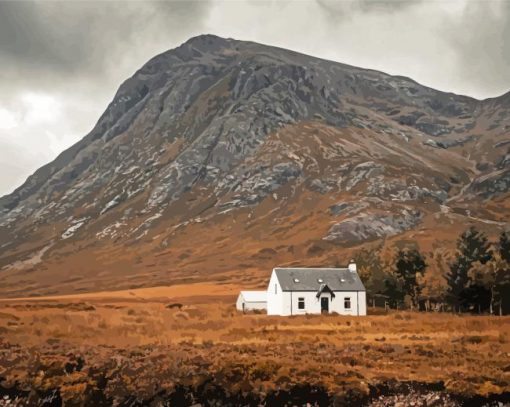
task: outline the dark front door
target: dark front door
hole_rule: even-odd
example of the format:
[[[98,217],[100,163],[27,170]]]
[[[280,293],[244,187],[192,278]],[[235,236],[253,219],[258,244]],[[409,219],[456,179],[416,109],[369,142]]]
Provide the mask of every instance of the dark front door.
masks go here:
[[[328,313],[329,311],[329,298],[325,297],[322,297],[321,300],[321,312],[324,313],[324,312]]]

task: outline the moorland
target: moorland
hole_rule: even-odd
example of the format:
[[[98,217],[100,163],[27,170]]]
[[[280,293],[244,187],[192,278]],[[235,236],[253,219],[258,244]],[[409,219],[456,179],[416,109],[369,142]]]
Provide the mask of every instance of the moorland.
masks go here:
[[[351,317],[335,315],[280,317],[270,317],[262,313],[244,314],[236,311],[234,303],[238,287],[228,284],[190,284],[179,286],[150,288],[31,299],[9,299],[0,303],[0,405],[175,405],[288,405],[309,403],[317,405],[360,405],[387,406],[412,399],[415,406],[448,405],[489,405],[490,401],[508,402],[510,387],[510,317],[462,315],[449,313],[396,311],[370,307],[367,317]]]

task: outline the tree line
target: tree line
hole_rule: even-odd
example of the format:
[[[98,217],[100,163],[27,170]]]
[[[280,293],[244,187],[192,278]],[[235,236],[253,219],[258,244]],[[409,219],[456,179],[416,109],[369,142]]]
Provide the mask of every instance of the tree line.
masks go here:
[[[496,241],[490,242],[486,235],[474,227],[470,227],[459,236],[455,253],[448,261],[444,270],[428,274],[429,263],[438,261],[433,254],[425,256],[417,246],[395,249],[391,261],[381,260],[380,250],[361,249],[355,256],[355,260],[358,265],[358,269],[367,291],[367,300],[369,305],[414,309],[425,311],[433,310],[458,312],[487,313],[499,315],[510,315],[510,238],[507,232],[502,232]]]

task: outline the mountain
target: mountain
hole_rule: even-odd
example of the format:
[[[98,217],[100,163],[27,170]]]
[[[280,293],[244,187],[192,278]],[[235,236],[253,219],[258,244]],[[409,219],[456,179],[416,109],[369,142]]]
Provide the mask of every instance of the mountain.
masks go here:
[[[150,60],[120,87],[112,102],[87,136],[29,177],[23,185],[0,200],[0,296],[34,295],[132,287],[191,281],[231,281],[246,285],[261,285],[274,265],[308,265],[344,262],[361,245],[391,244],[416,239],[424,250],[432,251],[454,246],[456,235],[471,222],[492,235],[508,227],[510,172],[510,94],[482,101],[428,88],[410,79],[315,58],[288,50],[204,34]]]

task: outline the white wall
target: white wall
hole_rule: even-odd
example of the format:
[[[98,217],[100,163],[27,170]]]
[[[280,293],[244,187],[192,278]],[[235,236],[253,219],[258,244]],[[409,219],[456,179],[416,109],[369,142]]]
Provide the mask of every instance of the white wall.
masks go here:
[[[289,315],[316,314],[321,314],[321,299],[316,297],[317,291],[297,292],[298,291],[289,292],[283,292],[277,278],[274,269],[268,285],[267,294],[267,315],[280,315],[285,316]],[[321,293],[321,297],[329,297],[329,311],[344,315],[366,315],[366,297],[365,292],[335,292],[335,298],[331,299],[330,293]],[[298,300],[299,296],[305,298],[305,310],[298,310]],[[346,297],[350,297],[351,301],[351,309],[345,309],[344,305],[344,301]]]
[[[363,315],[363,316],[367,315],[366,293],[365,291],[361,291],[358,293],[359,297],[359,315]]]
[[[342,315],[366,315],[366,306],[363,302],[365,297],[364,296],[365,292],[358,292],[355,291],[351,292],[335,292],[336,297],[333,301],[334,306],[330,310],[338,313]],[[345,309],[345,299],[349,296],[351,305],[350,309]],[[364,305],[365,313],[361,314],[361,310],[362,305]]]
[[[236,309],[240,311],[261,310],[266,310],[267,308],[267,302],[257,301],[246,301],[246,300],[241,292],[237,298],[236,305]],[[244,308],[243,306],[244,303]]]
[[[267,296],[267,311],[268,315],[285,315],[282,313],[283,305],[283,294],[279,282],[277,278],[274,269],[273,271],[268,285]],[[276,293],[275,290],[275,285],[276,287]]]
[[[316,297],[317,292],[297,292],[295,291],[291,293],[288,293],[288,307],[287,309],[288,315],[300,315],[308,313],[309,314],[320,314],[320,298]],[[298,310],[298,299],[301,297],[305,299],[305,310]],[[330,294],[323,294],[329,298]]]
[[[266,310],[267,308],[267,302],[264,302],[246,301],[244,297],[241,292],[238,297],[237,299],[236,306],[237,310],[241,311],[260,310]],[[244,308],[243,306],[244,303]]]
[[[331,300],[331,294],[327,293],[323,293],[318,299],[315,291],[311,291],[299,292],[295,291],[291,292],[283,292],[279,291],[280,295],[274,296],[274,282],[272,286],[273,292],[273,296],[279,298],[274,307],[270,307],[270,295],[268,291],[268,315],[292,315],[317,314],[321,314],[321,298],[326,296],[329,300],[329,312],[335,312],[342,315],[358,315],[358,305],[359,307],[359,315],[366,315],[366,311],[365,292],[335,292],[335,297]],[[298,298],[305,298],[305,310],[298,309]],[[351,308],[346,310],[345,305],[345,297],[350,297]]]

